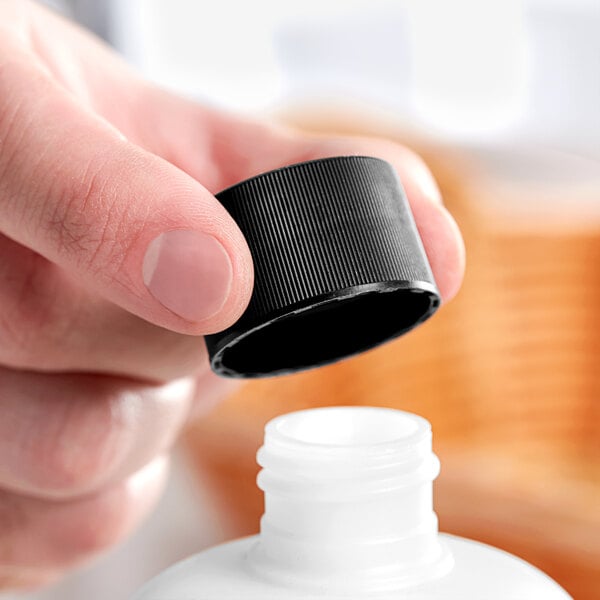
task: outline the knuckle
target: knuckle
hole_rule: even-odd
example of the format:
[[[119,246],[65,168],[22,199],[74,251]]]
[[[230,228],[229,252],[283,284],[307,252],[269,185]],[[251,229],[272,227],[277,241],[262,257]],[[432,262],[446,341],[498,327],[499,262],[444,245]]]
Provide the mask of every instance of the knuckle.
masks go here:
[[[59,254],[67,254],[76,258],[79,267],[92,268],[97,264],[101,253],[107,251],[115,240],[112,235],[118,207],[111,199],[111,191],[106,177],[103,172],[104,168],[102,161],[94,160],[83,169],[76,173],[74,177],[65,178],[58,173],[51,187],[60,187],[60,191],[55,195],[50,191],[51,200],[45,203],[41,221],[51,239],[52,244]]]
[[[7,273],[2,277],[3,289],[0,293],[2,308],[0,312],[0,329],[2,336],[0,355],[3,363],[9,366],[24,368],[43,368],[56,365],[56,359],[62,354],[56,351],[67,336],[70,326],[69,314],[61,308],[56,291],[57,282],[48,264],[39,255],[31,254],[26,262],[16,261],[20,273]]]
[[[67,405],[63,403],[61,417],[43,433],[30,441],[27,460],[30,470],[29,476],[30,484],[47,495],[60,498],[74,497],[95,491],[108,482],[125,460],[128,450],[128,442],[129,418],[122,406],[124,398],[121,394],[116,393],[87,399],[75,398]]]
[[[48,238],[55,251],[78,270],[112,283],[120,275],[123,264],[136,241],[137,231],[143,231],[144,222],[135,213],[135,201],[130,201],[131,194],[130,185],[132,162],[130,147],[118,147],[111,143],[98,143],[89,159],[81,162],[81,166],[74,169],[72,165],[58,164],[53,171],[52,180],[44,193],[47,198],[44,202],[37,221],[44,237]],[[86,139],[80,139],[74,145],[85,145]]]

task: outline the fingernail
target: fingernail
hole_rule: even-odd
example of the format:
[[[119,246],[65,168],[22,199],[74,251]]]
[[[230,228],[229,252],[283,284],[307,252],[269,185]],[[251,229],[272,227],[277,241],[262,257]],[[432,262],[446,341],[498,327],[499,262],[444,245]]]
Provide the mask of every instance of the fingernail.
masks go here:
[[[200,322],[216,314],[223,306],[229,294],[232,278],[232,266],[228,255],[223,246],[211,235],[201,232],[189,230],[175,230],[161,234],[149,244],[143,262],[143,280],[151,294],[164,306],[181,317],[192,322]]]

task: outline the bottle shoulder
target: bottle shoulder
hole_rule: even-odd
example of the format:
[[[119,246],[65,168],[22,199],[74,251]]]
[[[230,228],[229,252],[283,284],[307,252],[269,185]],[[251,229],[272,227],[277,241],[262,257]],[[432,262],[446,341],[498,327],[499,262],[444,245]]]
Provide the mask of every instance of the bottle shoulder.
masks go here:
[[[132,600],[340,600],[399,600],[398,593],[375,593],[367,597],[363,594],[359,597],[331,595],[325,590],[296,589],[272,582],[257,574],[250,568],[248,556],[258,541],[258,535],[231,542],[209,549],[175,565],[148,583]],[[415,587],[402,590],[401,596],[403,600],[463,600],[470,597],[486,600],[567,600],[571,598],[562,588],[543,573],[522,560],[505,552],[478,542],[441,533],[440,538],[450,551],[454,561],[452,569],[444,576]]]

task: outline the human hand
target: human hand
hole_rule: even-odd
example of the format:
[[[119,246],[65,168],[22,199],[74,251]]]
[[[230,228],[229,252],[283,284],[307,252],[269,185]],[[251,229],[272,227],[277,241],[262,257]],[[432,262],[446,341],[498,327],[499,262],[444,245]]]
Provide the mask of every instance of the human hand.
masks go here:
[[[34,586],[53,580],[71,566],[124,538],[146,513],[158,495],[165,478],[168,450],[195,402],[206,407],[223,395],[231,384],[210,374],[202,335],[228,327],[242,314],[252,290],[252,263],[243,235],[212,194],[235,182],[276,167],[313,158],[345,154],[369,154],[387,159],[398,168],[442,295],[446,300],[456,292],[462,278],[463,252],[458,229],[441,204],[435,183],[420,159],[404,147],[374,139],[312,137],[205,108],[156,88],[132,72],[118,57],[87,33],[30,1],[4,0],[0,5],[0,381],[0,589]]]

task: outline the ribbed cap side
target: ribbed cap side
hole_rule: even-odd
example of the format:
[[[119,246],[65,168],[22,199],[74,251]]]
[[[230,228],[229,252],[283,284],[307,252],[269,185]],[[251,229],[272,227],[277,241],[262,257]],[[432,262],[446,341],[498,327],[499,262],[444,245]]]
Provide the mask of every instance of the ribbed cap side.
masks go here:
[[[270,172],[221,192],[217,197],[234,219],[247,239],[254,259],[256,283],[248,312],[256,317],[309,298],[348,287],[383,281],[434,281],[428,264],[420,259],[423,251],[410,211],[393,168],[385,161],[367,157],[341,157],[335,160],[314,161]]]
[[[269,320],[274,315],[312,299],[353,287],[384,282],[424,282],[436,287],[406,199],[393,167],[383,160],[358,155],[306,162],[263,174],[220,192],[217,197],[235,220],[247,240],[254,261],[255,285],[250,304],[241,319],[229,330],[208,338],[209,350],[218,346],[219,340]]]

